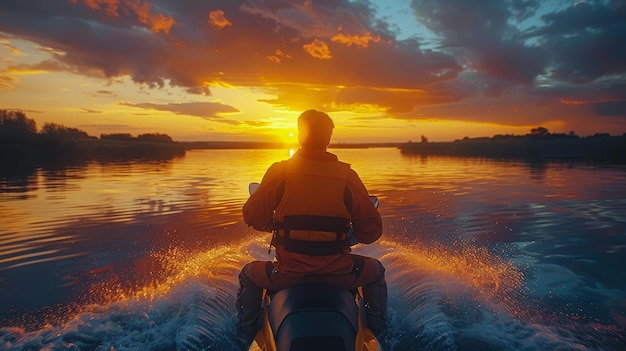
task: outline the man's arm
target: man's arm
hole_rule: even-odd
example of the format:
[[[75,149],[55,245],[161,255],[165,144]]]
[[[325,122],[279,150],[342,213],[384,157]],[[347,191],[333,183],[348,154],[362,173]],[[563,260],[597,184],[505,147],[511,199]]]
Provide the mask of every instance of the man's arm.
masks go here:
[[[250,196],[244,205],[242,211],[243,218],[245,223],[257,230],[270,232],[272,231],[273,213],[276,206],[276,190],[280,181],[284,178],[284,174],[285,167],[284,162],[279,162],[272,165],[265,174],[258,189]]]
[[[372,243],[379,239],[382,235],[382,220],[378,211],[374,206],[369,198],[368,192],[361,180],[355,171],[352,170],[347,184],[352,193],[352,210],[351,214],[354,233],[359,242],[367,244]]]

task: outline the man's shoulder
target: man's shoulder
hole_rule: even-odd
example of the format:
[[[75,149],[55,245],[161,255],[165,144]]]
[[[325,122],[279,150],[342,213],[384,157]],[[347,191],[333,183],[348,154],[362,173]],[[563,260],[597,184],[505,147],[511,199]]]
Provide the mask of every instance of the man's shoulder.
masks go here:
[[[284,174],[288,160],[284,160],[282,161],[278,161],[272,164],[268,169],[266,173],[266,175],[273,177],[277,176],[281,174]]]
[[[269,168],[282,168],[286,167],[287,164],[289,160],[281,160],[283,161],[278,161],[273,163]]]

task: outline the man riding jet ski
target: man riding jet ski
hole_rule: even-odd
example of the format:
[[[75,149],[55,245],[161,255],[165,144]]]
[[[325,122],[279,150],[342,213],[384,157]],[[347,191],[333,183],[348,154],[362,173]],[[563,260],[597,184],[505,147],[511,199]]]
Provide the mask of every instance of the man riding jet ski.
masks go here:
[[[325,111],[307,110],[298,117],[298,139],[301,147],[290,159],[272,164],[258,187],[243,207],[243,220],[255,230],[273,232],[272,245],[276,247],[275,261],[256,261],[246,264],[239,275],[240,287],[237,296],[238,326],[237,335],[244,350],[253,342],[258,333],[262,339],[263,329],[282,328],[282,332],[289,335],[282,350],[298,349],[355,350],[349,346],[333,348],[332,344],[347,338],[348,333],[324,331],[337,329],[324,321],[332,321],[336,315],[324,317],[324,313],[312,313],[342,310],[344,303],[338,303],[338,299],[347,299],[347,310],[362,305],[364,312],[360,318],[354,319],[354,311],[338,311],[339,315],[346,315],[350,325],[364,323],[379,338],[387,328],[387,290],[382,263],[374,258],[351,254],[350,245],[358,243],[371,244],[382,236],[382,220],[363,183],[350,165],[339,161],[336,155],[326,152],[335,125]],[[281,325],[268,326],[263,324],[261,300],[273,300],[265,320],[281,321]],[[300,321],[316,319],[310,316],[320,317],[311,327],[296,326]],[[309,312],[299,315],[311,318],[299,318],[296,312],[304,310]],[[282,308],[270,308],[278,301]],[[333,333],[340,333],[338,338],[331,337]],[[293,323],[288,323],[286,318],[292,318]],[[296,317],[288,317],[292,311]]]

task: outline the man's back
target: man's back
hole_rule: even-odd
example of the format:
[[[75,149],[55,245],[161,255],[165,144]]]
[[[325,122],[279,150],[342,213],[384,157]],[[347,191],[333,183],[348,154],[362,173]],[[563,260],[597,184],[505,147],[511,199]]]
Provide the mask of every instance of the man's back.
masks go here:
[[[355,235],[359,241],[369,243],[378,239],[382,233],[382,222],[378,212],[371,203],[365,187],[355,172],[346,164],[338,161],[335,155],[322,151],[300,150],[289,160],[273,164],[264,177],[260,187],[249,199],[243,208],[243,218],[246,223],[256,228],[267,228],[283,221],[285,216],[298,215],[323,216],[345,218],[347,223],[351,221],[355,226]],[[276,245],[276,268],[283,273],[295,276],[328,274],[333,275],[349,273],[352,268],[352,263],[347,254],[351,251],[346,242],[333,254],[317,255],[313,252],[307,254],[305,249],[295,252],[282,245]],[[336,236],[335,232],[297,230],[290,233],[292,238],[311,242],[320,241],[332,241]],[[339,240],[347,240],[344,230]],[[277,234],[284,237],[284,232],[278,230]]]

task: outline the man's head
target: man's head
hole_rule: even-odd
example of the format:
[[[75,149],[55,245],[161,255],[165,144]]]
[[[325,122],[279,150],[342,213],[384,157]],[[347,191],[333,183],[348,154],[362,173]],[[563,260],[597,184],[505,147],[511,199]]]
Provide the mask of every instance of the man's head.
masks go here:
[[[300,115],[298,119],[298,139],[300,144],[303,148],[318,149],[325,150],[329,144],[334,126],[332,119],[324,112],[317,110],[307,110]]]

